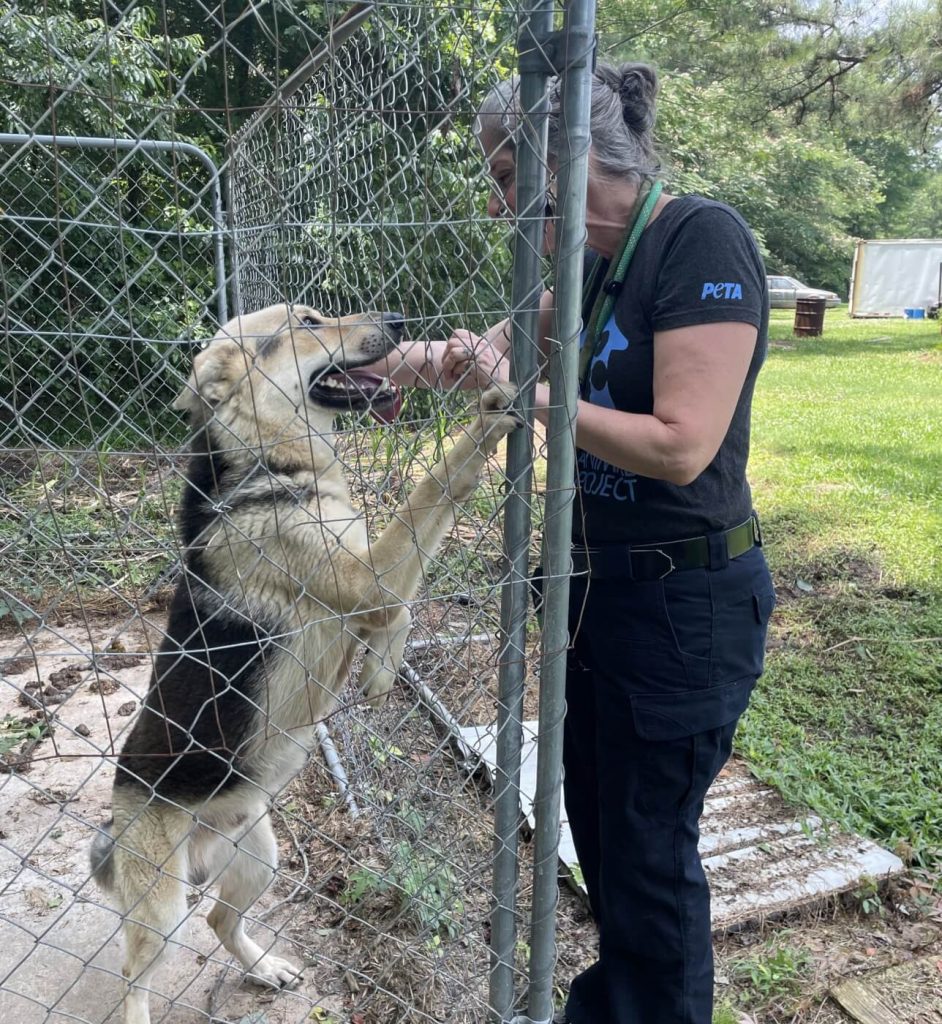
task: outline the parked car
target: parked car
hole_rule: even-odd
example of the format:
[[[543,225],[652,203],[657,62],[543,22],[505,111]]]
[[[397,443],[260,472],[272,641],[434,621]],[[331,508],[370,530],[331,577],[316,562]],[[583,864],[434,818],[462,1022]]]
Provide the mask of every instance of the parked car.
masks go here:
[[[782,275],[767,275],[767,279],[770,297],[770,304],[772,308],[795,308],[797,298],[824,298],[826,302],[826,308],[831,308],[840,304],[840,298],[835,292],[809,287],[795,278]]]

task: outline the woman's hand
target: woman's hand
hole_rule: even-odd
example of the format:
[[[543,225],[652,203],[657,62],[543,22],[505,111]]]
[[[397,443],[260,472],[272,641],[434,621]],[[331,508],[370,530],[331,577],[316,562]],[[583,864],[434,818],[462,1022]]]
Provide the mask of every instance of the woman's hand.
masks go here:
[[[441,364],[442,368],[441,378],[447,387],[476,388],[487,388],[493,381],[507,381],[507,361],[488,339],[466,330],[458,330],[447,340]]]

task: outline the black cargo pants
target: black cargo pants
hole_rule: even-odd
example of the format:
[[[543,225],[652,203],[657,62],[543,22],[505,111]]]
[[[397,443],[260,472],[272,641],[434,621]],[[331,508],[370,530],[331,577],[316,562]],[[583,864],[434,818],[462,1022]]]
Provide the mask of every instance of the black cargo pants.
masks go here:
[[[774,603],[772,583],[761,548],[754,548],[722,567],[675,572],[661,580],[640,582],[619,578],[572,578],[570,629],[573,638],[568,672],[564,754],[566,810],[600,937],[599,961],[572,981],[566,1012],[572,1024],[712,1024],[713,972],[709,890],[697,849],[704,795],[730,754],[733,733],[762,668],[767,625]]]

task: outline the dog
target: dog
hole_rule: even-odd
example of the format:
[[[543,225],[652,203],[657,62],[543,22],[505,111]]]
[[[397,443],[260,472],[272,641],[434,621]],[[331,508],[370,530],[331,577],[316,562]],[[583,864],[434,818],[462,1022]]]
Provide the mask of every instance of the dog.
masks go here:
[[[332,320],[305,306],[279,305],[229,321],[194,361],[190,380],[173,407],[189,414],[194,436],[179,512],[179,530],[185,557],[146,698],[118,758],[112,796],[112,815],[92,844],[93,877],[114,899],[124,921],[125,1024],[150,1024],[148,988],[164,949],[187,918],[186,885],[219,886],[219,898],[207,918],[222,945],[242,964],[250,980],[273,987],[292,986],[301,978],[298,966],[261,948],[245,933],[243,917],[276,875],[277,849],[268,811],[272,799],[301,769],[314,743],[315,725],[335,708],[358,649],[366,647],[360,677],[365,699],[380,704],[394,684],[411,621],[407,605],[455,516],[455,504],[469,497],[499,440],[519,425],[511,386],[494,386],[483,393],[477,416],[446,456],[419,482],[380,535],[370,543],[362,516],[352,507],[345,475],[331,440],[337,413],[388,407],[395,395],[383,379],[363,369],[394,350],[404,336],[401,314],[372,312]]]

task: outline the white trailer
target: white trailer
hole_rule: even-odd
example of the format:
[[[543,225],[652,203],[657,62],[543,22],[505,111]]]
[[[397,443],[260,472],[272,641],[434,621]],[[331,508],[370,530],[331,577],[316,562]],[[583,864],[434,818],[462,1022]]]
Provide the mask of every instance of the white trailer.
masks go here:
[[[856,245],[850,288],[849,315],[859,317],[903,316],[906,308],[926,309],[939,303],[942,286],[942,239],[883,239],[879,240],[859,240]]]

